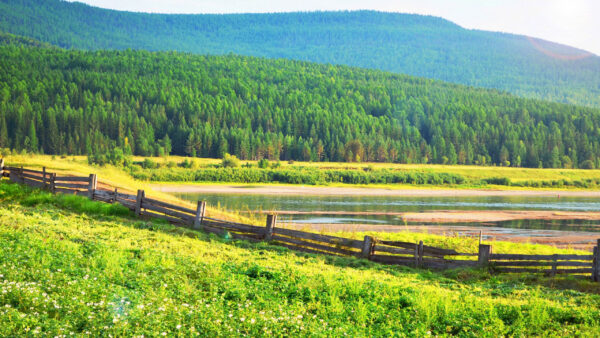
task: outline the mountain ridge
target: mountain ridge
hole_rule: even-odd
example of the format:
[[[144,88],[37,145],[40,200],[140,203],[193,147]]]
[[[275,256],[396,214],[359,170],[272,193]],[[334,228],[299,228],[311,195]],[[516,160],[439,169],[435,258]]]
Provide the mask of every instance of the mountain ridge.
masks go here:
[[[104,49],[142,49],[154,51],[166,50],[219,55],[231,53],[258,57],[279,58],[344,65],[388,71],[473,86],[499,89],[521,96],[574,104],[600,107],[600,57],[594,56],[576,60],[564,60],[552,57],[535,47],[528,37],[505,33],[466,29],[446,19],[430,16],[369,11],[303,12],[268,14],[166,14],[123,12],[56,0],[1,0],[0,5],[0,30],[33,38],[62,47],[93,50]],[[578,49],[548,42],[540,44],[568,55],[580,53]]]

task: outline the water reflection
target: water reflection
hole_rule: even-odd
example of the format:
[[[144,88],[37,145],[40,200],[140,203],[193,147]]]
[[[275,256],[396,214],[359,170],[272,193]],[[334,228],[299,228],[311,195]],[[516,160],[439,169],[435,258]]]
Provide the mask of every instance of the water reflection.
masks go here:
[[[568,211],[591,211],[600,212],[600,199],[592,197],[568,197],[512,196],[458,197],[421,197],[373,196],[294,196],[288,195],[282,196],[251,194],[197,194],[181,193],[176,195],[182,198],[195,201],[201,199],[205,200],[210,204],[237,211],[276,211],[375,212],[418,212],[436,210],[545,210]],[[527,229],[583,231],[600,231],[600,221],[578,220],[513,220],[497,222],[475,223],[460,223],[461,226],[469,225],[481,227],[497,227]],[[281,216],[281,220],[287,222],[313,224],[368,224],[413,225],[423,224],[407,222],[394,215],[289,215]]]

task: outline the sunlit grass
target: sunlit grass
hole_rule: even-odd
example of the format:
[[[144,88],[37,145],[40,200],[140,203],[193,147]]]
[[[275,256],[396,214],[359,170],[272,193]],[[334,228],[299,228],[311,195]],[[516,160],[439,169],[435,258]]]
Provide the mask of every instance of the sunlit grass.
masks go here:
[[[331,336],[421,336],[430,335],[493,336],[570,335],[597,336],[600,332],[600,289],[597,283],[569,278],[494,276],[480,270],[458,270],[439,273],[396,266],[386,266],[355,258],[339,258],[296,253],[264,243],[255,244],[228,240],[159,222],[143,220],[103,211],[104,204],[73,196],[69,200],[41,192],[32,196],[30,190],[13,184],[0,183],[0,336],[40,335],[49,336],[80,334],[124,336],[142,335],[149,336],[286,336],[290,335]],[[443,244],[443,238],[427,235],[423,240],[429,244]],[[464,242],[461,238],[448,238],[446,243],[449,248]]]
[[[139,181],[134,179],[121,168],[110,165],[100,166],[88,164],[87,156],[66,156],[34,155],[28,154],[26,155],[10,155],[4,158],[6,166],[22,167],[30,169],[41,170],[44,166],[48,172],[54,172],[58,174],[81,176],[87,176],[93,173],[97,175],[98,181],[117,188],[124,193],[136,194],[137,189],[145,190],[147,196],[190,208],[195,209],[197,205],[187,200],[180,199],[171,194],[162,192],[153,188],[154,185],[147,182]],[[264,217],[242,215],[235,212],[227,211],[208,205],[206,216],[211,217],[232,220],[243,221],[254,224],[259,223],[264,223]],[[143,160],[143,158],[134,157],[134,160]]]

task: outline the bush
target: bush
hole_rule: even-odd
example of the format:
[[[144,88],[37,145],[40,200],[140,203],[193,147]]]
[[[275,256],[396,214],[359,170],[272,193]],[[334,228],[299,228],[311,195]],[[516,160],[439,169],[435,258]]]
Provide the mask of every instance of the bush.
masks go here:
[[[500,185],[509,186],[511,185],[511,181],[509,178],[503,177],[495,177],[491,178],[487,178],[482,181],[487,184]]]
[[[268,160],[263,158],[258,161],[258,167],[262,169],[264,169],[268,168],[269,164],[269,162]]]
[[[186,159],[180,163],[179,164],[180,167],[188,169],[192,168],[193,164],[193,161]]]
[[[587,161],[583,161],[580,166],[581,169],[595,169],[595,165],[593,161],[589,160],[585,160]]]
[[[150,159],[146,158],[141,164],[144,169],[156,169],[160,167],[159,163],[156,162]]]
[[[222,167],[225,168],[234,168],[239,167],[239,160],[235,155],[231,155],[227,153],[226,153],[223,158],[221,164]]]

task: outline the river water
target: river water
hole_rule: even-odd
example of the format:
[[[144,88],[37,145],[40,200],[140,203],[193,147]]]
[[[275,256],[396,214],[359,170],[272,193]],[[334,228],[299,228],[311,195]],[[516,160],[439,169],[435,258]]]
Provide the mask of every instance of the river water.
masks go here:
[[[306,224],[362,224],[395,225],[417,225],[403,221],[399,215],[344,215],[344,213],[371,212],[387,213],[418,212],[437,210],[542,210],[565,211],[587,211],[600,212],[600,199],[596,197],[559,197],[525,196],[427,197],[369,196],[263,195],[259,194],[175,193],[178,197],[194,201],[205,200],[211,205],[219,206],[228,210],[253,212],[260,211],[281,211],[324,212],[319,215],[280,215],[279,219],[284,222]],[[470,225],[474,226],[522,229],[583,231],[600,232],[600,221],[576,220],[520,220],[512,221],[460,224],[461,226]],[[339,214],[331,215],[326,212],[335,212]]]

